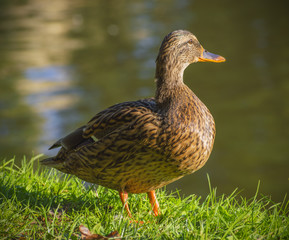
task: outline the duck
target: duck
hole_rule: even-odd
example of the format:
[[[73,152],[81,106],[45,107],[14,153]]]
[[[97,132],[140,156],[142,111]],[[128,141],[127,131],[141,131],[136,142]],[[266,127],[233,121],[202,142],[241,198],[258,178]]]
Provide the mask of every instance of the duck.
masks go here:
[[[161,44],[156,61],[155,79],[156,85],[155,97],[120,103],[114,105],[98,113],[86,124],[55,142],[49,149],[60,148],[56,156],[41,160],[41,164],[54,168],[64,173],[71,174],[87,182],[100,185],[118,191],[123,205],[129,217],[133,219],[128,203],[128,194],[147,193],[154,215],[157,216],[161,214],[160,208],[156,196],[155,190],[160,188],[200,169],[207,161],[212,151],[216,132],[213,116],[205,105],[183,81],[184,70],[192,63],[201,62],[212,62],[217,63],[224,62],[225,58],[219,55],[211,53],[204,49],[194,34],[186,30],[175,30],[165,36]]]

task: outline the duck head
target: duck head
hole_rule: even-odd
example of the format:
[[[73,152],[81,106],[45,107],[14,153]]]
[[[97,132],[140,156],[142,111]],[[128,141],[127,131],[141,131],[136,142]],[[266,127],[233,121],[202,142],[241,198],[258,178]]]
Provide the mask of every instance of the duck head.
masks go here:
[[[178,78],[182,80],[184,70],[189,64],[197,62],[213,62],[217,63],[224,62],[225,58],[219,55],[214,54],[209,52],[204,49],[195,36],[191,32],[184,30],[177,30],[168,34],[164,39],[161,45],[158,56],[156,60],[156,77],[157,81],[169,77],[174,78]]]

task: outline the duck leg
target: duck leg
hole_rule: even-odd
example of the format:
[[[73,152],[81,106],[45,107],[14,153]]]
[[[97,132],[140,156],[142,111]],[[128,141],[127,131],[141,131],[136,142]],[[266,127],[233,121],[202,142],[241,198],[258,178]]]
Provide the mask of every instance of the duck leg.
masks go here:
[[[132,215],[129,208],[127,201],[128,197],[128,193],[124,191],[120,191],[119,194],[122,202],[127,212],[129,217],[132,218]]]
[[[161,214],[160,211],[159,204],[156,197],[154,189],[153,191],[147,192],[148,197],[153,210],[155,216],[157,216]],[[128,200],[128,193],[124,191],[120,191],[119,194],[122,202],[127,212],[127,213],[130,218],[133,218],[129,208],[127,200]]]
[[[147,192],[148,197],[150,201],[150,203],[153,209],[154,215],[157,216],[161,214],[160,211],[159,204],[156,197],[154,189],[153,191]]]

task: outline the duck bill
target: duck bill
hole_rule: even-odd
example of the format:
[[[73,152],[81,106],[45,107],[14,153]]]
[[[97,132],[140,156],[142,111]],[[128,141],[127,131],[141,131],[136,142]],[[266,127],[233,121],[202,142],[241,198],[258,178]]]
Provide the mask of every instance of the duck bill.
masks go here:
[[[202,52],[201,56],[198,61],[201,62],[217,62],[215,63],[225,62],[225,58],[219,55],[215,54],[209,52],[203,48],[202,47]]]

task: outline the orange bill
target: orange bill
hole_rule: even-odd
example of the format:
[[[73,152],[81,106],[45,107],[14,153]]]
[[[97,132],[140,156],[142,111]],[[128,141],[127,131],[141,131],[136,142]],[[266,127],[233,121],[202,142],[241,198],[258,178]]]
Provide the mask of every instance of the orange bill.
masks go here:
[[[203,49],[201,56],[200,58],[199,56],[199,62],[217,62],[215,63],[225,62],[226,60],[225,58],[219,55],[215,54],[209,52],[203,48],[202,51]]]

